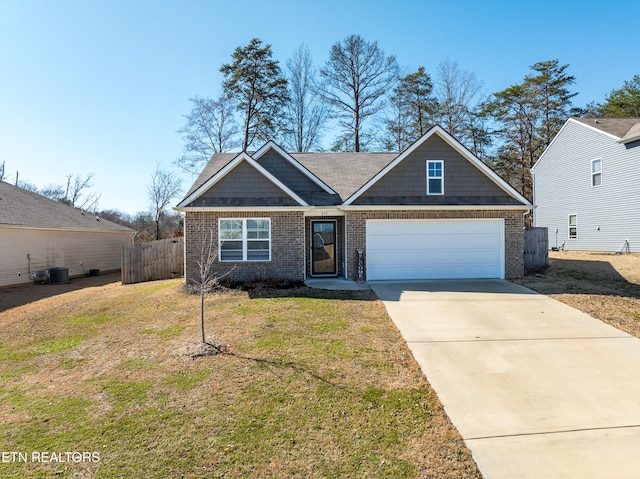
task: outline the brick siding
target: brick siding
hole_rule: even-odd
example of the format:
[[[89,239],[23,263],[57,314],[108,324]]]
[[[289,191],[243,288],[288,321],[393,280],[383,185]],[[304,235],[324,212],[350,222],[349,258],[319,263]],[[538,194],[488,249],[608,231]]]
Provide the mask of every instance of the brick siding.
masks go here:
[[[308,238],[311,218],[305,218],[302,212],[187,212],[185,222],[186,266],[184,275],[187,279],[196,277],[198,269],[197,264],[203,237],[213,231],[214,249],[218,249],[218,218],[271,218],[271,262],[215,262],[214,269],[220,276],[231,271],[225,278],[240,281],[261,280],[269,278],[303,280],[309,272],[309,261],[305,261],[306,250],[304,238]],[[357,271],[356,249],[361,248],[366,249],[366,219],[373,219],[501,219],[505,219],[505,278],[510,279],[522,277],[524,273],[524,220],[522,211],[500,210],[442,211],[381,211],[368,210],[364,211],[350,211],[346,217],[325,218],[338,220],[338,274],[343,275],[342,265],[346,256],[348,279],[355,280]],[[343,221],[347,232],[347,250],[343,251],[342,229]]]
[[[185,277],[187,282],[197,277],[201,246],[208,236],[213,232],[214,250],[218,250],[218,218],[271,218],[271,261],[237,262],[215,262],[213,267],[218,276],[227,275],[224,279],[243,281],[263,280],[271,278],[280,279],[304,280],[304,229],[305,225],[303,213],[295,211],[279,212],[187,212],[185,219],[185,242],[186,246]]]

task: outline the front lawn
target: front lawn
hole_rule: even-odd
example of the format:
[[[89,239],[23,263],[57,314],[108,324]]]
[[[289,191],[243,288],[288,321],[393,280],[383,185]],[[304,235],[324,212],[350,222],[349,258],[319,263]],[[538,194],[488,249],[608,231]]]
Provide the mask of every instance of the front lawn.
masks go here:
[[[192,359],[188,353],[198,341],[199,298],[182,293],[179,280],[124,286],[116,283],[74,291],[0,312],[0,477],[191,478],[343,477],[388,478],[481,478],[468,452],[384,309],[371,292],[335,293],[300,288],[292,291],[219,292],[207,297],[208,336],[229,343],[229,353]]]

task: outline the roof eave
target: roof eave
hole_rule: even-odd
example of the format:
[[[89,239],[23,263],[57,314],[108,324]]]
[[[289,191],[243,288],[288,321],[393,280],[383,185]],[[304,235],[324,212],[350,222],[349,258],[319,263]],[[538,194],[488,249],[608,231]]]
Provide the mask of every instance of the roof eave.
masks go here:
[[[346,211],[379,210],[427,210],[431,211],[442,210],[450,211],[455,210],[493,210],[505,210],[528,211],[536,207],[530,204],[526,205],[483,205],[479,204],[477,205],[341,205],[337,208]]]

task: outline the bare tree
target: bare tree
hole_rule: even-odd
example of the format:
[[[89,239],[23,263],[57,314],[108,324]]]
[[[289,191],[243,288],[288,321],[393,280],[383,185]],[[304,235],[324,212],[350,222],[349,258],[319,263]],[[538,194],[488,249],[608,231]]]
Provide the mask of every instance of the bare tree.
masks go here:
[[[4,160],[0,166],[0,181],[4,181],[5,177],[5,163]]]
[[[473,109],[483,85],[472,72],[460,70],[457,62],[451,62],[448,58],[438,65],[434,91],[438,104],[436,116],[438,123],[451,135],[462,141],[462,137],[469,121],[470,113]]]
[[[205,297],[219,281],[223,277],[231,273],[235,267],[231,268],[228,272],[220,276],[214,268],[218,255],[217,243],[213,229],[206,230],[203,226],[196,228],[195,233],[199,239],[199,255],[197,263],[197,277],[192,277],[188,279],[196,288],[196,290],[200,297],[200,326],[201,340],[202,344],[211,346],[215,349],[217,353],[222,352],[226,349],[226,344],[215,341],[207,341],[205,331]]]
[[[199,172],[201,166],[207,162],[214,153],[229,151],[239,146],[239,127],[234,118],[235,104],[229,97],[222,95],[216,100],[196,96],[190,99],[193,105],[191,112],[183,117],[187,118],[185,125],[177,132],[181,134],[184,142],[183,155],[176,161],[179,166],[190,172]]]
[[[288,144],[294,151],[305,152],[318,147],[322,128],[328,118],[329,109],[326,103],[322,101],[317,89],[317,70],[313,65],[311,53],[305,45],[301,45],[294,53],[293,57],[286,61],[286,71],[288,79],[290,102],[286,105],[287,119],[286,135]]]
[[[83,178],[78,175],[68,174],[63,196],[57,200],[68,205],[86,210],[95,209],[101,196],[91,192],[86,191],[94,185],[91,182],[94,175],[90,174]],[[59,188],[55,186],[47,188],[59,191]]]
[[[156,225],[156,239],[160,239],[160,221],[171,201],[179,195],[182,184],[181,179],[175,176],[170,172],[161,169],[158,165],[151,178],[151,182],[147,185],[147,194],[150,204],[151,211]]]
[[[329,59],[320,72],[325,81],[319,88],[320,95],[334,108],[340,125],[352,138],[353,151],[359,152],[363,145],[363,122],[380,111],[384,105],[383,98],[393,85],[397,76],[397,63],[394,55],[387,56],[376,42],[369,43],[358,35],[352,35],[332,46]],[[346,135],[342,134],[333,148],[344,148]]]

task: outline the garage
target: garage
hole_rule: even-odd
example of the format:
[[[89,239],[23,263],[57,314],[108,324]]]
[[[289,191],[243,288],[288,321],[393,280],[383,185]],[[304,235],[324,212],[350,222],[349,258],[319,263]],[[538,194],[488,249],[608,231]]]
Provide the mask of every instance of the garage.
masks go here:
[[[504,219],[499,219],[466,220],[366,220],[366,274],[368,280],[427,279],[504,278]]]

